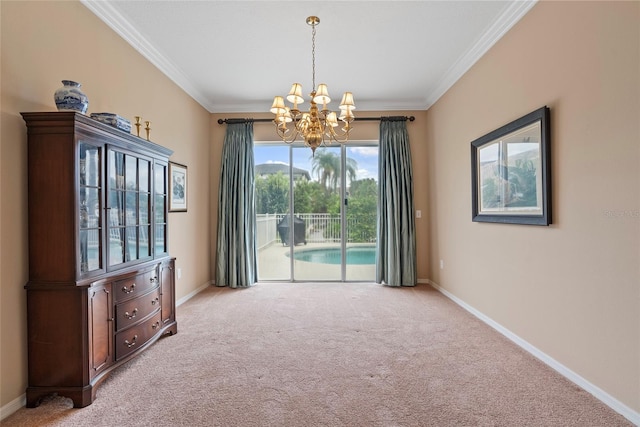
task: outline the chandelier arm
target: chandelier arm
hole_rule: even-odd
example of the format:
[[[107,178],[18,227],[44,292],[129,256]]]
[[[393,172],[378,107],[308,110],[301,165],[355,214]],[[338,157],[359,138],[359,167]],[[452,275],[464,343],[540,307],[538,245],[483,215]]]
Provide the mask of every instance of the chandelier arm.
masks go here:
[[[327,136],[329,137],[330,141],[334,141],[342,144],[348,142],[349,138],[349,134],[352,128],[350,127],[348,123],[347,122],[346,130],[339,134],[336,132],[332,126],[328,126],[329,130],[328,129]]]
[[[285,125],[284,128],[279,125],[276,121],[273,121],[275,125],[276,129],[276,131],[278,135],[282,141],[288,144],[292,144],[297,138],[299,134],[299,132],[295,125],[291,136],[289,137],[288,138],[286,132],[291,130]]]

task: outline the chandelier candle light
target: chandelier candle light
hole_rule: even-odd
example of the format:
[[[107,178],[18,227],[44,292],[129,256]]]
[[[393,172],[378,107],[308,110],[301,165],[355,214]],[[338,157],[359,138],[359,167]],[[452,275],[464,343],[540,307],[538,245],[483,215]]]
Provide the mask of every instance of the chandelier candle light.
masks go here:
[[[331,101],[326,84],[320,83],[316,90],[315,79],[315,44],[316,26],[321,22],[317,16],[310,16],[305,20],[312,28],[312,88],[309,112],[303,112],[298,109],[298,105],[304,102],[302,95],[302,86],[298,83],[294,83],[286,99],[293,104],[292,108],[286,107],[282,96],[275,96],[272,106],[270,110],[275,116],[274,122],[279,136],[284,142],[291,144],[297,139],[299,135],[303,138],[305,144],[311,148],[313,153],[320,146],[333,141],[343,143],[348,141],[349,133],[352,128],[351,124],[355,118],[353,111],[355,107],[352,92],[345,92],[339,105],[340,116],[326,108]],[[338,119],[345,123],[341,133],[337,134],[334,128],[338,126]],[[287,124],[293,122],[294,132],[291,134]],[[322,104],[322,111],[317,107]]]

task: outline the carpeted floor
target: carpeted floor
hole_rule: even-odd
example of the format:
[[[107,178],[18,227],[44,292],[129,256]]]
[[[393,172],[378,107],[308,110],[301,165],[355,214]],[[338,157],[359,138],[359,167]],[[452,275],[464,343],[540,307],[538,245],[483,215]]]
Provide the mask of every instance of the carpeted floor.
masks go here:
[[[84,409],[73,409],[70,400],[54,396],[35,409],[22,409],[1,422],[3,426],[422,426],[631,426],[630,422],[428,286],[400,289],[361,283],[263,283],[248,289],[236,290],[211,287],[178,308],[178,335],[161,339],[145,353],[115,371],[98,389],[96,402]]]

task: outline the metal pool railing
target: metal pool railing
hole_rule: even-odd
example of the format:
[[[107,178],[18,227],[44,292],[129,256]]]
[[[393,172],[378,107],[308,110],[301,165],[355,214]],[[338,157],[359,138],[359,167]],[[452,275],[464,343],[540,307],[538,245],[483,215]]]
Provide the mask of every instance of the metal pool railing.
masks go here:
[[[339,214],[314,213],[296,213],[295,216],[301,219],[305,222],[305,233],[307,243],[319,243],[340,242],[341,238],[341,218]],[[282,244],[277,229],[277,225],[287,214],[260,214],[256,215],[257,237],[257,250],[261,249],[276,243]],[[375,228],[376,219],[375,214],[355,217],[347,217],[347,242],[351,243],[354,242],[373,243],[376,241],[375,234],[371,232],[371,227]],[[365,231],[362,231],[363,226],[369,229]]]

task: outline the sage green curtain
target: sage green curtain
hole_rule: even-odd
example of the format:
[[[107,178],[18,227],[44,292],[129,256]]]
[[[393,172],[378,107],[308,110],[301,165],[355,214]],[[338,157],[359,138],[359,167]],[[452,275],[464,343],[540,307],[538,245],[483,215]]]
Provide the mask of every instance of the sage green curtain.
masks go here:
[[[218,211],[216,286],[227,286],[234,288],[252,286],[257,280],[257,260],[254,185],[253,122],[228,123],[223,148],[219,190]]]
[[[376,266],[376,282],[391,286],[415,286],[417,280],[415,224],[412,179],[412,162],[405,117],[385,117],[380,121],[378,195],[379,199],[378,208]]]

